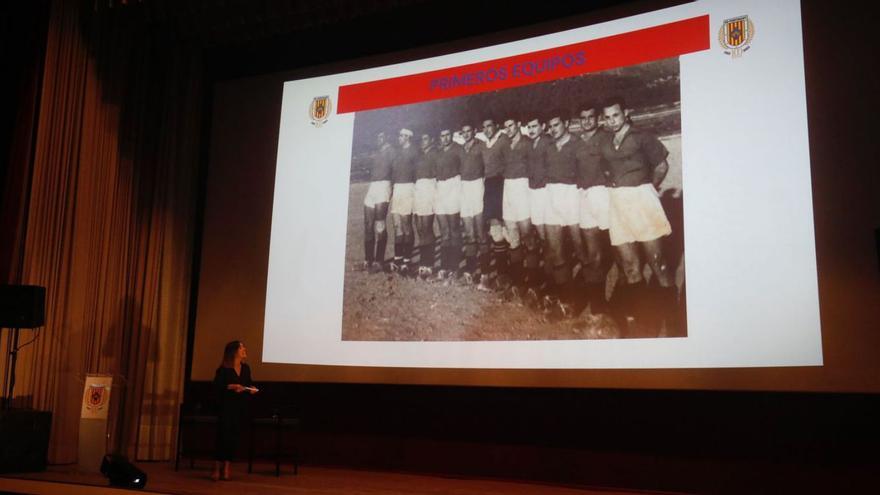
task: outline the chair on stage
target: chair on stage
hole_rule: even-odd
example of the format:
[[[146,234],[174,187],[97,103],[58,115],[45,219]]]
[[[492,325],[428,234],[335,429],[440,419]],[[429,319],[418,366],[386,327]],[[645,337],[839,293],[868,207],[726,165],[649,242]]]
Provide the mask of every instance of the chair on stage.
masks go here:
[[[252,473],[256,447],[260,446],[260,451],[264,452],[267,443],[271,443],[271,456],[275,463],[275,475],[280,476],[282,459],[287,458],[293,462],[293,474],[298,474],[299,453],[297,436],[300,424],[300,420],[291,407],[273,408],[268,416],[257,416],[252,419],[249,449],[248,466],[248,473]],[[271,433],[272,438],[271,442],[259,442]]]
[[[217,416],[214,412],[205,409],[201,403],[187,404],[189,403],[181,403],[177,434],[177,443],[175,463],[175,471],[179,470],[180,457],[187,455],[190,459],[190,469],[195,468],[195,457],[213,457],[213,440],[216,434]],[[211,441],[205,442],[206,437]],[[205,449],[205,445],[210,446]]]

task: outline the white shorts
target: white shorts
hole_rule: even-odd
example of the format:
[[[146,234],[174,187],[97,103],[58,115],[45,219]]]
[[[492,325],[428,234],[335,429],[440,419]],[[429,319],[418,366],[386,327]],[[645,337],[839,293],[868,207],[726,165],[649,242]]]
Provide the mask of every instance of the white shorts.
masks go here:
[[[535,189],[529,189],[529,201],[531,221],[533,225],[544,225],[546,216],[547,192],[546,187]]]
[[[585,189],[579,189],[579,220],[580,228],[585,229],[598,228],[604,230],[608,230],[609,226],[609,216],[610,202],[607,188],[603,185],[598,185]]]
[[[364,200],[364,206],[370,207],[372,208],[379,204],[389,202],[391,195],[391,182],[387,180],[382,181],[376,181],[370,182],[368,190]]]
[[[413,183],[399,183],[393,185],[393,191],[391,199],[390,211],[392,214],[403,215],[409,215],[413,213],[414,199],[414,187]]]
[[[465,180],[461,181],[461,206],[460,211],[461,217],[471,217],[483,213],[484,178],[480,178],[473,180]]]
[[[546,185],[547,193],[547,198],[545,220],[545,225],[562,226],[578,225],[579,217],[579,198],[577,186],[574,184],[551,183]]]
[[[418,179],[415,184],[414,195],[414,214],[422,216],[429,216],[434,214],[436,191],[436,179]]]
[[[609,232],[611,244],[615,246],[632,242],[647,242],[671,234],[671,227],[660,202],[657,192],[651,184],[644,184],[636,187],[622,187],[608,188],[610,203],[610,221]]]
[[[529,178],[518,178],[516,179],[505,179],[503,192],[502,217],[505,222],[518,222],[526,220],[530,218],[529,195],[530,197]]]
[[[451,178],[437,181],[436,186],[436,193],[434,207],[435,214],[442,215],[448,215],[459,214],[461,207],[461,183],[460,176],[457,175]]]

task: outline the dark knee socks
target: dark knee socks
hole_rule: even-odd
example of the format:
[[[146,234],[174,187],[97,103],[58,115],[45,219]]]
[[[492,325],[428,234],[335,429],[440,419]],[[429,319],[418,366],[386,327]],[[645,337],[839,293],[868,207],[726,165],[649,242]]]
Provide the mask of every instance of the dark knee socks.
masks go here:
[[[505,275],[508,273],[509,261],[509,246],[508,242],[503,240],[499,242],[493,241],[492,244],[492,254],[495,264],[495,271],[500,275]]]
[[[471,242],[464,245],[465,263],[465,271],[473,273],[477,270],[477,259],[478,247],[476,243]]]
[[[374,250],[375,244],[375,236],[372,230],[367,231],[369,232],[365,232],[364,239],[364,251],[365,261],[368,263],[372,263],[375,258]]]
[[[511,279],[514,284],[520,285],[524,283],[524,274],[523,267],[524,255],[522,247],[518,246],[509,250],[509,270],[508,272]]]
[[[419,265],[425,267],[433,267],[435,259],[435,248],[433,240],[429,242],[424,244],[419,247],[419,252],[420,260]]]
[[[378,234],[377,239],[375,250],[375,254],[373,260],[381,262],[384,262],[388,235],[387,231],[383,231]]]

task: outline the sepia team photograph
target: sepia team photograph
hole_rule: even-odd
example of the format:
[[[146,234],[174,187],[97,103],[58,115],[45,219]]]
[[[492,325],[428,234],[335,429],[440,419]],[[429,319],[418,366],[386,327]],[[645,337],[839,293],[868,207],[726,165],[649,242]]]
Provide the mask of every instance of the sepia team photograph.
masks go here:
[[[687,337],[684,256],[680,73],[677,57],[653,62],[520,87],[356,113],[354,122],[348,211],[342,327],[342,341],[520,341]]]

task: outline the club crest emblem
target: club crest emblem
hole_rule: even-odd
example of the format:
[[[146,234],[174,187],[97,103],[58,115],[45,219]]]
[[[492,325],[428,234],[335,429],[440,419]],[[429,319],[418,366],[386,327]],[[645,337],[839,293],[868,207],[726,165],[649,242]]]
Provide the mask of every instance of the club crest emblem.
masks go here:
[[[329,96],[314,97],[309,110],[312,125],[319,127],[327,122],[332,109],[331,101]]]
[[[93,384],[89,386],[88,397],[88,405],[90,408],[99,409],[103,407],[106,403],[106,386],[102,384]]]
[[[719,45],[724,49],[724,53],[734,58],[738,58],[750,48],[750,44],[754,36],[755,32],[754,24],[750,18],[747,15],[724,20],[718,34]]]

